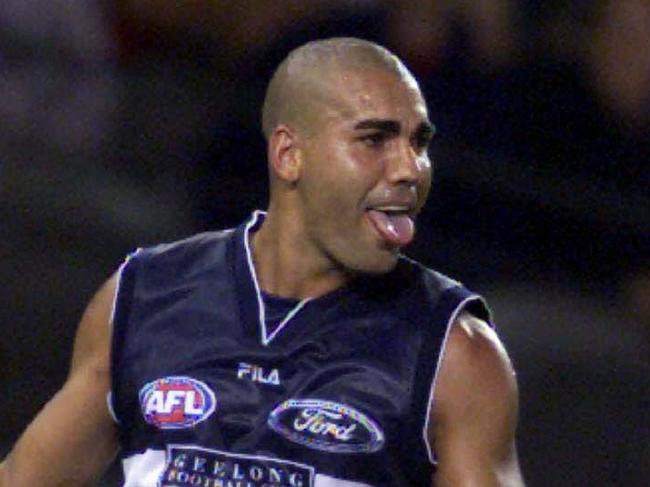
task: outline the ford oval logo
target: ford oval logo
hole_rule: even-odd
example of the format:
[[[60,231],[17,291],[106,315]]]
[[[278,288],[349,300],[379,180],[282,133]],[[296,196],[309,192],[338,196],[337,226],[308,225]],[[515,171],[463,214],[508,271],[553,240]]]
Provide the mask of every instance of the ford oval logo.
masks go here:
[[[275,431],[289,440],[314,449],[338,453],[361,452],[370,453],[380,450],[384,443],[384,434],[378,425],[366,415],[351,407],[337,402],[317,399],[292,399],[282,403],[271,412],[268,418],[268,425]]]
[[[191,427],[204,420],[212,414],[216,407],[216,399],[213,391],[204,382],[185,376],[171,376],[158,379],[143,386],[139,393],[139,397],[143,416],[146,422],[162,429],[178,429]]]

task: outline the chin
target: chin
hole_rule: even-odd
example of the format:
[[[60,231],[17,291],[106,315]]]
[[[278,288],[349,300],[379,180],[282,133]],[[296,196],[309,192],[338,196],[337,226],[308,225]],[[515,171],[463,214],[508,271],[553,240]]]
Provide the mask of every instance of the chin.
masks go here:
[[[353,270],[358,273],[376,275],[389,273],[396,267],[399,256],[399,248],[394,249],[389,249],[378,252],[374,255],[367,255],[358,262],[356,266],[353,266]]]

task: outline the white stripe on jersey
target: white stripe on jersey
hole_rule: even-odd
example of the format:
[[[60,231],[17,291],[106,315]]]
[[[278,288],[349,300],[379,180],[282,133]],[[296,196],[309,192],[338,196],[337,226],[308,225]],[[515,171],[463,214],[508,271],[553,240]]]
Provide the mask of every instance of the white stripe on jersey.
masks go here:
[[[162,474],[166,463],[166,452],[161,450],[153,450],[149,449],[141,454],[136,454],[124,459],[122,463],[125,481],[123,487],[158,487],[158,481]]]
[[[166,459],[166,452],[162,450],[157,450],[147,449],[143,454],[135,454],[123,460],[122,464],[124,473],[125,482],[123,487],[157,487],[159,479],[165,469]],[[372,487],[371,485],[362,483],[349,481],[340,479],[326,475],[316,473],[313,487]]]
[[[315,479],[315,483],[314,487],[373,487],[369,485],[361,483],[348,481],[336,478],[321,474],[316,474]]]

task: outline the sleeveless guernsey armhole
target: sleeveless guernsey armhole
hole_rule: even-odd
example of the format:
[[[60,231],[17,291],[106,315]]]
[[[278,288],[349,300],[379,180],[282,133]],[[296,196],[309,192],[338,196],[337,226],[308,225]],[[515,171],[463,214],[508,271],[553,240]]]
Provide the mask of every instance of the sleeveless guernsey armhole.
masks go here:
[[[435,391],[439,372],[445,355],[448,338],[454,322],[462,311],[469,311],[491,324],[490,313],[485,302],[482,297],[471,292],[464,287],[458,286],[445,291],[434,308],[433,326],[444,326],[444,333],[435,362],[435,368],[431,368],[431,358],[436,356],[433,350],[436,343],[426,343],[418,366],[428,368],[428,377],[421,390],[420,396],[416,402],[416,417],[423,418],[421,435],[429,462],[435,466],[437,462],[434,449],[429,440],[428,430],[430,426],[431,413],[435,400]]]
[[[115,393],[116,387],[119,383],[119,355],[126,331],[127,320],[129,313],[134,281],[132,265],[128,265],[136,255],[138,255],[143,249],[139,248],[128,255],[118,269],[117,274],[117,280],[110,318],[109,325],[111,329],[110,350],[110,364],[111,386],[106,399],[109,412],[116,424],[121,424],[119,413],[116,406],[117,402]]]

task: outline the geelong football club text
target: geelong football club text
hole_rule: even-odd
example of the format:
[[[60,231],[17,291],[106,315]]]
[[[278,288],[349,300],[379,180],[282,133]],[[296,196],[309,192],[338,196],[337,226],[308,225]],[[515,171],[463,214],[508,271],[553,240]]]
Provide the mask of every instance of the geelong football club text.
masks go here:
[[[167,467],[162,475],[160,485],[164,487],[183,487],[187,486],[210,487],[308,487],[312,485],[312,470],[308,467],[273,459],[251,456],[242,456],[209,450],[198,449],[190,447],[173,447],[170,452]]]

